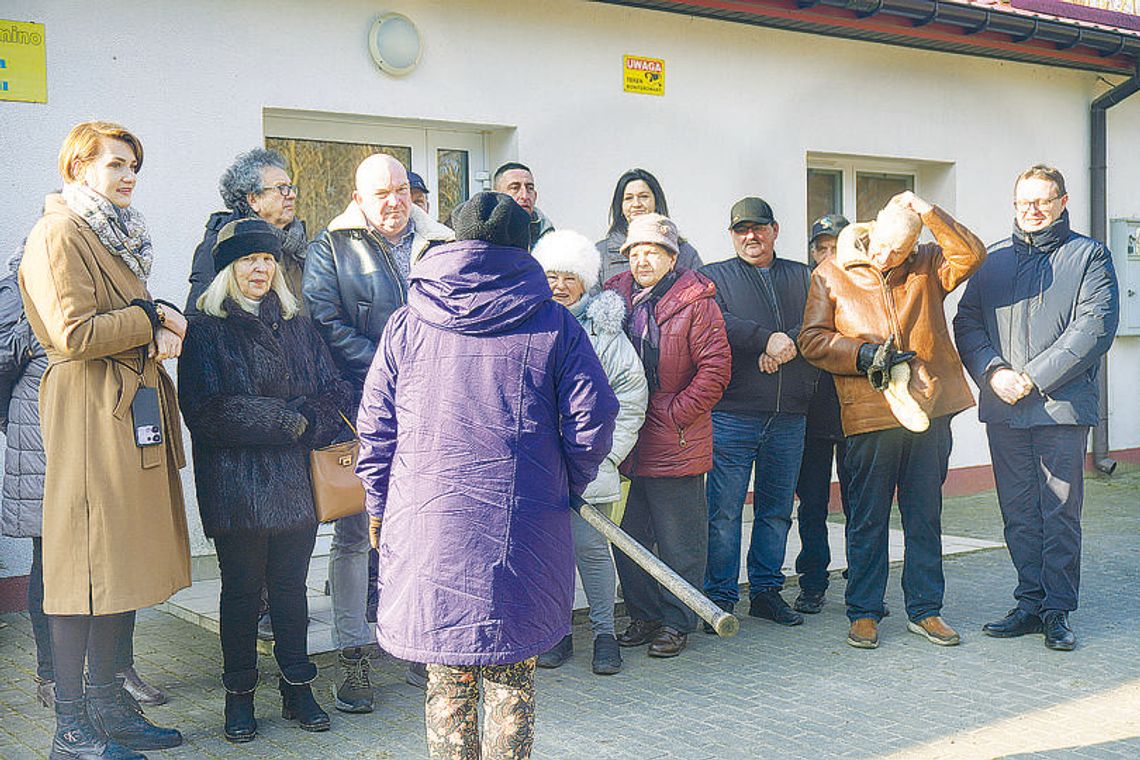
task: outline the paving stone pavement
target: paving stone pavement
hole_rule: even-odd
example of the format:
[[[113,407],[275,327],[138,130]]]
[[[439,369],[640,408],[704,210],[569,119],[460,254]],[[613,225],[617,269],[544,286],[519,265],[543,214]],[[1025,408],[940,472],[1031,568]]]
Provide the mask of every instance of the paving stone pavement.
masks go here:
[[[1071,617],[1080,642],[1077,651],[1062,654],[1044,649],[1041,635],[1001,641],[982,636],[979,627],[1012,607],[1013,570],[1004,548],[948,558],[945,616],[963,635],[962,646],[941,649],[906,631],[898,567],[892,568],[887,598],[894,614],[883,623],[879,650],[856,650],[846,645],[842,579],[834,579],[825,611],[790,629],[744,616],[739,637],[725,641],[699,633],[690,637],[690,647],[675,660],[650,660],[642,650],[624,650],[627,666],[618,676],[598,677],[589,673],[589,627],[575,626],[576,655],[565,667],[539,673],[536,758],[893,758],[1138,758],[1140,749],[1140,468],[1122,468],[1112,480],[1089,479],[1086,509],[1081,609]],[[140,614],[136,644],[139,671],[174,695],[170,704],[147,711],[155,721],[184,730],[186,746],[149,755],[164,760],[196,758],[423,758],[422,692],[402,682],[402,667],[390,659],[379,666],[376,713],[362,716],[333,715],[331,732],[311,735],[281,720],[272,660],[262,659],[263,684],[257,695],[260,735],[252,744],[230,745],[220,736],[222,695],[218,681],[220,657],[216,635],[163,613],[149,610]],[[34,700],[34,649],[26,616],[6,615],[0,641],[0,759],[45,758],[54,721]],[[945,531],[999,540],[1001,524],[992,492],[946,502]],[[328,655],[320,657],[319,699],[329,708],[336,662]]]

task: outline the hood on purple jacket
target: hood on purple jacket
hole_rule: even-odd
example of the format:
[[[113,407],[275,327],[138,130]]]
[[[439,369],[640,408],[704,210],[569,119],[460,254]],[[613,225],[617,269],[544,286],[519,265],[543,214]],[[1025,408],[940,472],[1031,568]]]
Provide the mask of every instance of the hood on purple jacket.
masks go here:
[[[573,594],[574,563],[568,508],[570,494],[582,494],[610,449],[617,402],[585,332],[570,312],[552,300],[543,270],[526,251],[475,241],[461,241],[430,248],[413,267],[406,307],[389,319],[367,378],[358,420],[361,449],[357,472],[366,485],[368,512],[384,519],[380,549],[378,642],[394,656],[414,661],[455,665],[516,663],[547,650],[568,632]]]

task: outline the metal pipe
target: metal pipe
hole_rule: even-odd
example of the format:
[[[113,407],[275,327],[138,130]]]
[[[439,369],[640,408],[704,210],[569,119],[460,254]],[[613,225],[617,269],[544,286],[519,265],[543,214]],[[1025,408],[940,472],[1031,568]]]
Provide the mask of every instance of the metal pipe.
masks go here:
[[[1105,242],[1107,235],[1107,110],[1140,90],[1140,60],[1136,71],[1130,79],[1117,85],[1094,100],[1090,106],[1091,152],[1090,177],[1090,232],[1093,239]],[[1101,358],[1098,377],[1099,400],[1098,423],[1092,432],[1093,446],[1093,463],[1097,470],[1109,475],[1113,474],[1117,463],[1109,455],[1108,392],[1108,368],[1107,354]]]

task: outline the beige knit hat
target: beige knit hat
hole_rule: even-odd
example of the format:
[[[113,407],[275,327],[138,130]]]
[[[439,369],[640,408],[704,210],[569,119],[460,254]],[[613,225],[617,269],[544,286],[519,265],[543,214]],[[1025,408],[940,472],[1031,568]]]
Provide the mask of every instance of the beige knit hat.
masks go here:
[[[630,248],[635,245],[645,243],[650,243],[658,245],[666,249],[671,255],[675,256],[679,255],[678,236],[678,231],[674,222],[667,217],[654,213],[637,215],[629,222],[626,240],[621,248],[621,253],[627,256]]]

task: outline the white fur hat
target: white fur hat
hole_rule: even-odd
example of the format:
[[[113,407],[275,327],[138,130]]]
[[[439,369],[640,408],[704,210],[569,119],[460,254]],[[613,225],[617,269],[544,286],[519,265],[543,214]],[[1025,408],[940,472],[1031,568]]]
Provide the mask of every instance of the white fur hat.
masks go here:
[[[601,263],[600,254],[592,243],[584,236],[577,232],[569,230],[555,230],[541,237],[532,252],[534,257],[546,272],[561,272],[575,274],[588,292],[597,284]]]

